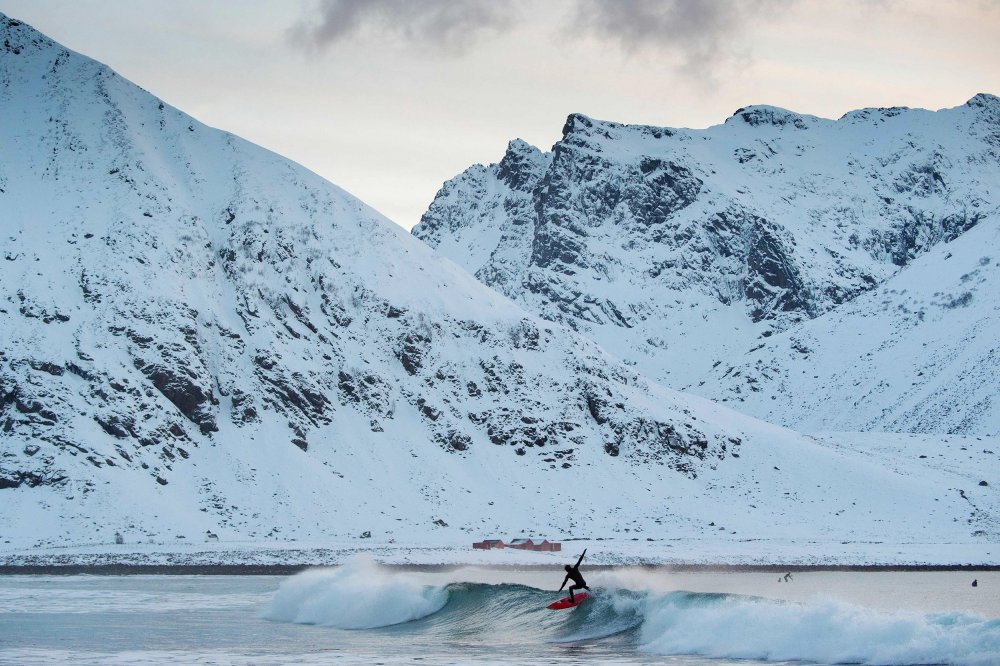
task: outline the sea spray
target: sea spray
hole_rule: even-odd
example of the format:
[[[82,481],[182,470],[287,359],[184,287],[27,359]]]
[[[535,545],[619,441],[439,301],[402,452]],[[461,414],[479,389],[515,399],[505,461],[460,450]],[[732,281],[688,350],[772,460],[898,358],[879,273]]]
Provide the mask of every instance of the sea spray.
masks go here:
[[[326,626],[344,629],[369,629],[407,622],[435,613],[449,601],[446,587],[423,584],[418,575],[391,571],[381,566],[368,556],[357,555],[338,568],[308,570],[292,577],[281,585],[262,617],[269,620]]]

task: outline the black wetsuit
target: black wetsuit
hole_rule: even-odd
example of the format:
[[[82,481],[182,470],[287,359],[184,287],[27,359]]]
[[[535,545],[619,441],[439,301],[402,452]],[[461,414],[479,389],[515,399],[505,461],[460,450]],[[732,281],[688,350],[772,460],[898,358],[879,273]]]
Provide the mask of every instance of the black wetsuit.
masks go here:
[[[579,570],[579,566],[583,559],[586,552],[586,548],[575,565],[565,567],[567,573],[562,584],[559,589],[561,591],[568,581],[571,580],[575,583],[568,588],[570,601],[574,601],[574,590],[585,589],[590,589],[587,585]]]

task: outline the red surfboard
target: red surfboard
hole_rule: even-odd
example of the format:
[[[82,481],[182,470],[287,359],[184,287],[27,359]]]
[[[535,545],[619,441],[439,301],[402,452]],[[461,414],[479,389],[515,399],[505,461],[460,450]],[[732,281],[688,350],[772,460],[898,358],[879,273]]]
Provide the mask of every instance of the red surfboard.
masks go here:
[[[578,605],[590,596],[586,592],[575,593],[572,603],[569,597],[561,599],[547,606],[548,609],[557,610],[572,608]]]

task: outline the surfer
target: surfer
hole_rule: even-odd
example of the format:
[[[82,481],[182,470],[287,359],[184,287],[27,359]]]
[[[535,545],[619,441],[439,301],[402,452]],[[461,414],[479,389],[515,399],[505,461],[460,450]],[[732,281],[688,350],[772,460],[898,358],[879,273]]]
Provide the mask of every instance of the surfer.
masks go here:
[[[585,589],[590,589],[587,585],[579,570],[580,565],[586,552],[585,548],[575,565],[565,565],[564,568],[567,573],[565,578],[559,589],[560,592],[570,579],[575,583],[568,588],[570,602],[575,604],[574,594],[574,590]]]

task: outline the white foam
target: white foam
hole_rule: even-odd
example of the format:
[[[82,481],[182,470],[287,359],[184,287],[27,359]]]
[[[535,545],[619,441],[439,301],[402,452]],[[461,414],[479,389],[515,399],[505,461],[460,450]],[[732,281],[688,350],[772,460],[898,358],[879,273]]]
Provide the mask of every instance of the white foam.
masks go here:
[[[777,661],[787,660],[888,665],[936,663],[975,666],[1000,664],[1000,620],[988,620],[979,616],[957,613],[927,615],[908,612],[883,612],[837,601],[818,601],[802,604],[741,597],[692,598],[685,595],[652,596],[647,600],[646,617],[641,632],[642,650],[667,655],[695,654],[704,656]]]
[[[426,585],[418,574],[394,572],[382,567],[370,557],[358,555],[352,558],[344,566],[334,569],[309,570],[296,575],[284,582],[263,614],[264,619],[349,629],[363,629],[387,626],[421,618],[440,610],[449,598],[445,586]]]

